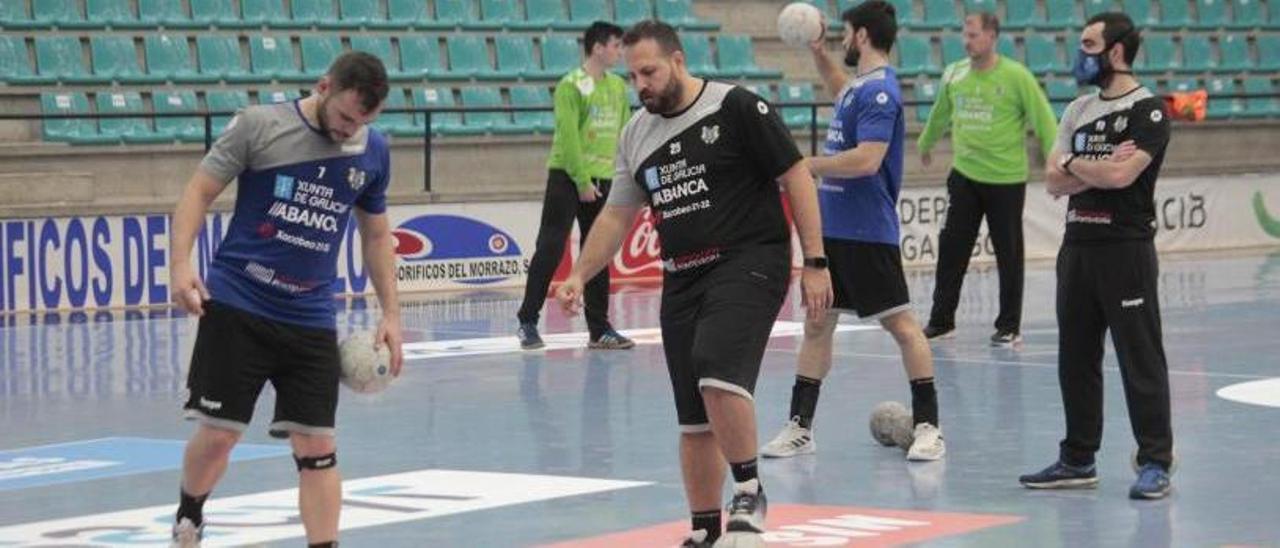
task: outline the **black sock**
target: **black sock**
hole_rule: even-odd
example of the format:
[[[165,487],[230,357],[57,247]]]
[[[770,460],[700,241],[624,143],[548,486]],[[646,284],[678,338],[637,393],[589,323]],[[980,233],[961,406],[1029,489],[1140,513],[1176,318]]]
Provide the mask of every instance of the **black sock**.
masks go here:
[[[312,543],[308,544],[308,548],[338,548],[338,541],[329,541],[327,542]]]
[[[928,423],[939,427],[937,397],[933,377],[910,380],[910,385],[912,397],[913,425]]]
[[[184,518],[188,519],[196,526],[200,526],[203,522],[202,508],[204,503],[208,497],[207,493],[200,496],[193,496],[180,489],[180,504],[176,516],[175,521],[179,521]]]
[[[707,532],[706,543],[713,543],[721,536],[722,521],[721,510],[705,511],[693,512],[691,516],[692,531],[703,530]]]
[[[810,428],[814,417],[821,384],[822,380],[797,375],[793,388],[790,413],[790,418],[797,419],[800,426],[806,428]]]
[[[758,478],[757,459],[753,459],[739,463],[730,463],[731,471],[735,482],[740,483]]]

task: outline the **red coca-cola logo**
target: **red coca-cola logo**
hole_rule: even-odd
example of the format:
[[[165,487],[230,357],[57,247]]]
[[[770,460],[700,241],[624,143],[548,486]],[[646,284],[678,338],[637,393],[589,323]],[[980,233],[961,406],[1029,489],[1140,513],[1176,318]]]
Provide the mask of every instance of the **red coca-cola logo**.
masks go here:
[[[636,277],[642,274],[655,276],[660,274],[662,267],[660,255],[661,247],[654,217],[652,210],[646,207],[638,217],[619,253],[614,260],[614,272],[621,277]]]

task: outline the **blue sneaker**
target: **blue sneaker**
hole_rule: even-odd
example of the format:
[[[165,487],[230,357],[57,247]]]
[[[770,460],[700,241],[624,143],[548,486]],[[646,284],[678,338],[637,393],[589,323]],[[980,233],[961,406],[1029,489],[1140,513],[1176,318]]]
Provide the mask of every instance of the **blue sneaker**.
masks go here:
[[[634,341],[622,335],[611,327],[598,337],[589,342],[588,347],[594,349],[621,350],[634,348],[635,344]]]
[[[1171,489],[1170,476],[1162,465],[1154,463],[1147,463],[1140,468],[1137,479],[1131,487],[1129,495],[1131,499],[1143,500],[1158,499],[1166,497]]]
[[[1059,460],[1038,472],[1020,476],[1018,481],[1024,486],[1031,489],[1091,489],[1096,487],[1098,482],[1095,465],[1080,467],[1069,465]]]
[[[530,323],[525,323],[520,325],[517,331],[517,336],[519,339],[521,348],[525,350],[542,349],[545,345],[539,334],[536,324]]]

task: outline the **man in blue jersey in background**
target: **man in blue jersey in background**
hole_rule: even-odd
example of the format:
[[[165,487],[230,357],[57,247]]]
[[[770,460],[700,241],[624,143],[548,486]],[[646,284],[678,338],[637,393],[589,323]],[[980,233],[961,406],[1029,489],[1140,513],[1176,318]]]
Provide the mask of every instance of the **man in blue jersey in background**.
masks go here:
[[[823,156],[808,159],[810,170],[822,179],[818,190],[825,248],[829,263],[835,302],[831,312],[819,318],[807,317],[788,421],[781,432],[761,449],[762,456],[780,458],[815,452],[812,424],[821,383],[831,367],[834,332],[841,312],[878,320],[899,345],[910,383],[915,438],[906,455],[910,461],[938,460],[946,453],[940,430],[931,351],[912,311],[899,250],[899,223],[896,206],[902,180],[905,127],[900,90],[895,70],[889,64],[889,54],[897,34],[895,7],[883,0],[869,0],[843,12],[845,64],[857,72],[849,79],[836,60],[826,53],[824,36],[811,44],[815,65],[837,101]]]
[[[243,108],[229,124],[192,176],[173,214],[171,286],[174,303],[200,319],[188,379],[187,418],[202,422],[186,447],[179,505],[173,531],[174,547],[198,546],[203,532],[202,506],[227,466],[229,453],[247,426],[264,383],[270,381],[277,395],[270,435],[290,440],[300,478],[300,513],[310,547],[336,547],[342,483],[336,468],[334,429],[340,367],[336,329],[334,289],[337,255],[352,211],[358,224],[365,264],[383,311],[374,341],[390,348],[392,373],[398,375],[402,364],[400,312],[396,296],[393,238],[385,212],[390,170],[389,148],[385,137],[367,125],[376,118],[389,91],[382,61],[366,53],[354,52],[339,56],[305,100]],[[192,245],[211,204],[233,178],[238,180],[234,215],[203,282],[191,264]]]

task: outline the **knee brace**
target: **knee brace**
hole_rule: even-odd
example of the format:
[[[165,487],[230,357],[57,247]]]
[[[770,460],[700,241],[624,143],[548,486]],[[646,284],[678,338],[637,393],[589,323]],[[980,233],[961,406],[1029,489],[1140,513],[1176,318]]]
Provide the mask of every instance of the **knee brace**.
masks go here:
[[[310,470],[322,470],[332,468],[336,466],[336,453],[329,454],[315,457],[300,457],[296,455],[293,456],[299,472],[305,469]]]

